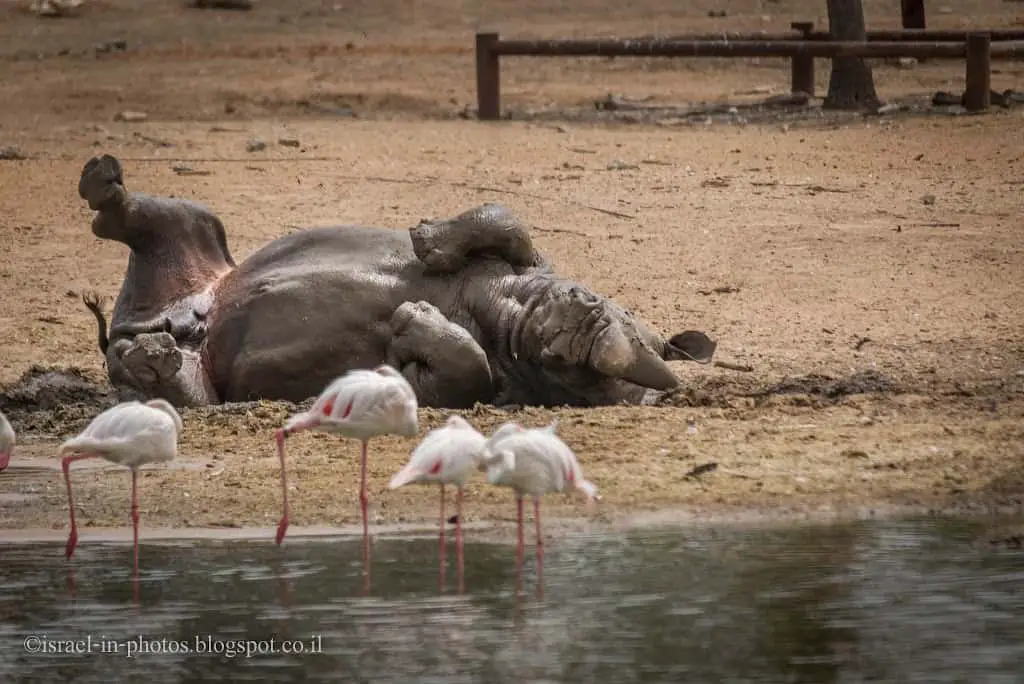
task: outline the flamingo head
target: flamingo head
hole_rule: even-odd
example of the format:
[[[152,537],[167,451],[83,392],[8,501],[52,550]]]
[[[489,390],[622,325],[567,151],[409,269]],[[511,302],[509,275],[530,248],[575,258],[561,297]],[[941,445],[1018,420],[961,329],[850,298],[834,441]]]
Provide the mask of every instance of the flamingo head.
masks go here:
[[[171,403],[160,398],[147,401],[145,405],[159,410],[170,416],[175,426],[177,434],[180,434],[183,429],[183,422],[178,412]]]
[[[478,466],[479,470],[486,473],[487,482],[492,485],[501,485],[508,475],[514,471],[516,461],[513,452],[501,449],[494,451],[486,447],[482,450]]]

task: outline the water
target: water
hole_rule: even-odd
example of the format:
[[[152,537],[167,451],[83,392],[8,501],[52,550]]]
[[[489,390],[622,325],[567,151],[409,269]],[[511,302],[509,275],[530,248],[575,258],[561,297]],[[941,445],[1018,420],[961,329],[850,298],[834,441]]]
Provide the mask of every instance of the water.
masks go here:
[[[90,543],[86,529],[72,564],[65,562],[60,545],[0,544],[0,682],[187,682],[201,678],[219,681],[467,682],[925,682],[1024,683],[1024,552],[974,545],[978,523],[930,519],[768,529],[657,528],[621,534],[554,539],[546,546],[542,598],[536,597],[532,553],[528,553],[521,597],[517,601],[513,546],[466,544],[466,593],[454,592],[454,571],[447,592],[439,593],[435,539],[375,539],[370,592],[365,597],[360,541],[288,539],[281,548],[262,542],[143,543],[138,604],[133,599],[130,546]],[[265,641],[300,640],[306,653],[299,655],[226,653],[234,640]],[[63,640],[77,640],[81,654],[27,653],[25,643],[39,649],[44,636],[51,650]],[[198,647],[219,649],[221,655],[185,653]],[[69,587],[69,565],[74,568],[74,592]]]

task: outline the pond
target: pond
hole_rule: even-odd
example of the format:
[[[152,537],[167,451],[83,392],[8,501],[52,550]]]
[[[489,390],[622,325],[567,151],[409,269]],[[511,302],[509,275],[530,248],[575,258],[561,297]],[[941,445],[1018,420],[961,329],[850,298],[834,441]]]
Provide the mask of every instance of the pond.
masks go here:
[[[133,584],[130,545],[90,542],[85,529],[73,562],[64,561],[62,544],[0,543],[0,682],[42,682],[187,681],[506,682],[1019,682],[1024,681],[1024,552],[975,543],[979,522],[933,518],[779,527],[661,527],[550,539],[545,548],[542,596],[538,597],[530,534],[520,595],[517,591],[513,545],[475,543],[467,530],[464,592],[458,592],[452,567],[443,594],[439,587],[436,538],[374,538],[369,590],[365,588],[361,541],[346,538],[288,539],[281,548],[263,541],[146,542],[143,527],[140,577]]]

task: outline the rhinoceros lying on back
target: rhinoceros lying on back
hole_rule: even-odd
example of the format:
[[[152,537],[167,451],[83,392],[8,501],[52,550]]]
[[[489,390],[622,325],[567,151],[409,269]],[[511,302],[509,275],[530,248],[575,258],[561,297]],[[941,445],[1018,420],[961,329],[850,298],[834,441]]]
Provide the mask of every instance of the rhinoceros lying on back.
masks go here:
[[[510,212],[497,205],[482,205],[450,219],[422,223],[407,232],[366,226],[316,227],[273,240],[237,266],[231,256],[222,222],[205,207],[186,200],[155,197],[125,190],[120,162],[106,154],[85,164],[78,191],[96,213],[91,228],[96,236],[125,243],[131,250],[124,281],[113,311],[105,353],[110,381],[124,396],[161,397],[179,406],[263,399],[303,400],[318,393],[330,380],[351,369],[389,364],[400,370],[413,386],[422,406],[461,408],[478,403],[582,406],[641,402],[650,390],[669,390],[679,384],[664,360],[709,361],[716,346],[705,334],[688,330],[666,341],[609,300],[555,274],[534,250],[526,230]]]

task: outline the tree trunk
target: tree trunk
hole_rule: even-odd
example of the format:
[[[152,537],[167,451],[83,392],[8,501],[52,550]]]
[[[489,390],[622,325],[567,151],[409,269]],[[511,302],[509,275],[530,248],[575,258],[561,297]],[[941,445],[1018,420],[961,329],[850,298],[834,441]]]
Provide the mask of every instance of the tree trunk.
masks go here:
[[[828,92],[823,107],[830,109],[856,110],[877,108],[881,104],[875,89],[872,71],[863,58],[849,57],[838,57],[833,59]],[[866,32],[862,0],[827,0],[830,34],[835,41],[866,41]]]

